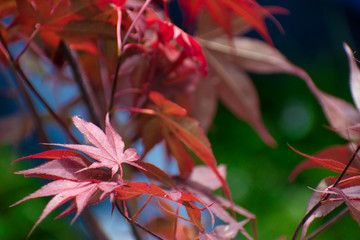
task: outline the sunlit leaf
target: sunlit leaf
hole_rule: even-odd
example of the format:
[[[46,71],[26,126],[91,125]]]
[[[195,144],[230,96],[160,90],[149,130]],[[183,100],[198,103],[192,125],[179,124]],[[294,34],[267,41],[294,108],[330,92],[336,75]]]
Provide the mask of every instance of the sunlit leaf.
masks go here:
[[[358,110],[360,109],[360,93],[359,95],[360,89],[360,71],[353,54],[351,49],[350,48],[345,42],[344,44],[344,48],[347,54],[350,67],[350,87],[353,99],[354,99],[354,102]]]
[[[260,106],[257,91],[247,74],[240,69],[236,67],[230,62],[217,60],[210,52],[206,52],[208,58],[210,69],[212,69],[220,80],[217,86],[217,90],[220,98],[225,105],[240,118],[243,119],[251,125],[268,145],[274,146],[276,142],[267,131],[261,118]]]

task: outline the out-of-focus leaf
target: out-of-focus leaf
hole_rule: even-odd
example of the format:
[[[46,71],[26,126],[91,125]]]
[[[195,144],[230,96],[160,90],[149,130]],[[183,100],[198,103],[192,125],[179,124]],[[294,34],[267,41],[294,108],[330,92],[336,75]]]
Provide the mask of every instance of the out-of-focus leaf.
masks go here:
[[[360,109],[360,71],[357,65],[353,54],[352,51],[348,45],[344,43],[344,48],[347,54],[350,67],[350,87],[353,99],[354,99],[354,102],[358,110]]]
[[[169,148],[172,154],[177,162],[180,174],[184,179],[186,179],[192,171],[195,165],[191,155],[189,153],[184,144],[180,142],[178,138],[171,132],[168,130],[164,130],[163,132],[167,145]]]
[[[357,132],[351,130],[350,127],[354,126],[360,122],[360,112],[349,103],[339,98],[330,95],[323,92],[319,90],[317,96],[322,106],[326,116],[331,125],[336,132],[342,137],[348,140],[356,142],[360,140],[360,134]]]
[[[243,19],[257,31],[258,31],[267,42],[271,43],[271,39],[266,28],[263,18],[264,15],[268,17],[272,17],[271,14],[261,7],[256,1],[252,0],[239,1],[229,0],[216,0],[194,1],[180,0],[180,5],[186,13],[186,21],[188,24],[194,21],[194,20],[201,10],[201,9],[206,8],[211,16],[214,20],[224,31],[228,36],[233,36],[233,29],[232,20],[235,15]]]
[[[267,144],[271,146],[277,145],[275,141],[268,132],[263,123],[261,116],[260,106],[257,91],[247,74],[240,69],[236,67],[230,62],[222,60],[220,61],[215,58],[211,53],[206,51],[206,54],[208,58],[209,66],[215,73],[217,77],[221,80],[217,86],[217,90],[220,98],[225,105],[240,118],[243,119],[253,127]]]
[[[312,80],[305,71],[298,68],[296,75],[303,79],[307,84],[309,88],[318,100],[332,128],[342,137],[350,141],[358,142],[360,139],[360,133],[352,130],[350,130],[360,122],[360,112],[351,104],[344,100],[331,95],[324,92],[317,88],[317,87]]]
[[[219,37],[211,40],[199,39],[200,44],[207,50],[217,57],[221,57],[221,59],[226,59],[244,70],[256,73],[268,74],[273,73],[294,73],[296,69],[293,64],[288,61],[285,56],[272,46],[262,41],[255,39],[244,37],[235,37],[231,40],[225,37]]]
[[[144,155],[145,155],[157,144],[162,140],[163,140],[163,136],[160,134],[162,130],[162,123],[160,119],[156,118],[150,118],[147,116],[143,116],[147,118],[144,120],[144,124],[141,124],[142,129],[141,130],[142,138],[144,149]]]
[[[207,78],[198,82],[195,92],[193,93],[194,97],[193,101],[190,102],[191,106],[191,112],[189,112],[189,116],[191,116],[198,120],[200,125],[205,132],[209,129],[212,123],[216,113],[218,102],[217,104],[217,100],[216,87],[213,79]]]
[[[162,113],[166,114],[179,116],[183,116],[187,115],[187,111],[186,110],[175,103],[164,98],[160,93],[152,91],[152,92],[149,93],[149,97],[151,101],[153,101]]]
[[[196,166],[193,171],[192,171],[190,176],[190,180],[198,183],[204,186],[213,191],[221,187],[222,185],[218,178],[210,168],[206,166]],[[218,165],[218,170],[224,179],[226,178],[226,166],[222,164]]]
[[[292,149],[303,156],[308,157],[308,159],[299,164],[292,172],[289,178],[290,181],[294,180],[299,173],[305,169],[309,168],[318,167],[324,167],[329,169],[333,171],[341,173],[342,171],[349,161],[354,151],[350,145],[335,145],[337,146],[332,146],[325,149],[314,155],[309,157],[308,155],[301,153],[290,146]],[[360,165],[357,161],[353,161],[355,162],[349,167],[347,173],[352,174],[356,174],[360,173]]]

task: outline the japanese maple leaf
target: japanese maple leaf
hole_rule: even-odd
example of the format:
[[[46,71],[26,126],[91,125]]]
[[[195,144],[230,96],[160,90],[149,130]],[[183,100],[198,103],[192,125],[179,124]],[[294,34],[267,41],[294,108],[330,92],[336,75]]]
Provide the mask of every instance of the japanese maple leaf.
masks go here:
[[[136,167],[142,168],[134,162],[139,159],[139,156],[135,149],[131,148],[124,151],[125,146],[123,141],[121,137],[111,125],[109,119],[109,114],[106,117],[106,128],[104,132],[98,127],[92,123],[84,120],[75,115],[73,119],[74,124],[78,129],[93,146],[76,144],[50,144],[52,145],[64,147],[80,151],[86,154],[97,161],[82,170],[91,169],[105,167],[111,169],[112,176],[120,170],[120,175],[122,179],[122,172],[121,163],[127,163]]]
[[[75,221],[77,217],[81,214],[85,207],[98,203],[109,197],[114,197],[113,190],[123,184],[119,181],[119,175],[111,176],[111,172],[103,168],[99,169],[86,169],[93,163],[85,157],[77,152],[69,150],[51,150],[21,158],[14,162],[25,159],[43,158],[52,160],[34,168],[16,172],[16,174],[22,174],[26,177],[37,177],[55,180],[45,185],[38,190],[12,205],[11,206],[17,205],[27,200],[40,197],[50,196],[54,196],[48,203],[37,221],[31,230],[28,237],[40,222],[55,209],[67,202],[73,199],[72,204],[60,214],[57,218],[64,216],[73,212],[78,211],[72,221]]]
[[[44,209],[41,215],[31,230],[29,234],[30,235],[39,223],[50,213],[55,209],[69,200],[74,199],[75,205],[75,209],[77,209],[77,213],[73,219],[72,222],[76,220],[76,219],[84,209],[86,206],[94,204],[94,201],[99,202],[107,198],[116,187],[120,186],[120,184],[115,182],[96,182],[86,181],[82,182],[67,180],[56,180],[45,185],[41,188],[35,192],[26,197],[10,206],[14,206],[25,201],[29,199],[35,198],[55,195],[48,203]],[[70,210],[67,209],[61,214],[57,217],[61,217],[65,215],[64,213],[71,213],[74,207],[73,205],[70,205]],[[96,197],[96,201],[93,196],[99,189],[102,193]],[[90,201],[93,204],[89,204]]]

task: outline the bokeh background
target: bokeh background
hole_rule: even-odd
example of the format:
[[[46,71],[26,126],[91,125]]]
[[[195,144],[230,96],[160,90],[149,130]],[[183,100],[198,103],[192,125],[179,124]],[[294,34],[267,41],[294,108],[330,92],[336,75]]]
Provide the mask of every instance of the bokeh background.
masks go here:
[[[335,174],[325,169],[313,169],[304,171],[292,183],[287,180],[292,169],[304,158],[289,149],[288,144],[305,153],[312,154],[328,146],[347,142],[326,128],[328,124],[318,103],[301,79],[287,75],[252,75],[260,96],[263,117],[266,125],[279,145],[274,149],[266,146],[249,126],[235,117],[220,104],[214,123],[208,133],[218,163],[225,163],[228,167],[227,179],[233,194],[234,201],[257,215],[259,239],[276,239],[283,236],[290,239],[297,225],[305,214],[308,200],[312,192],[308,187],[314,188],[322,178]],[[292,62],[307,71],[319,88],[329,93],[352,102],[349,87],[349,67],[343,47],[345,41],[355,52],[355,57],[360,58],[356,52],[360,49],[360,0],[303,0],[293,1],[271,0],[258,0],[261,5],[275,5],[284,7],[290,11],[290,15],[276,16],[285,30],[284,34],[280,33],[271,21],[267,21],[269,30],[275,46]],[[23,178],[12,173],[18,170],[28,168],[28,163],[24,162],[14,165],[9,165],[15,158],[33,153],[39,150],[34,137],[30,135],[19,144],[1,143],[0,150],[0,239],[23,239],[36,221],[48,199],[31,200],[13,208],[8,207],[13,203],[39,188],[42,184],[41,180]],[[71,239],[90,238],[83,229],[82,221],[77,221],[70,227],[68,218],[53,220],[54,214],[50,214],[37,228],[30,239]],[[359,239],[359,226],[348,214],[316,238],[329,240],[348,239]],[[122,220],[115,215],[111,218],[108,207],[99,206],[93,210],[100,216],[102,211],[112,222],[104,223],[108,229],[120,227]],[[0,93],[0,115],[5,116],[15,110],[15,104]],[[0,68],[0,92],[6,92],[8,88],[4,80],[7,74]],[[315,220],[309,231],[314,230],[335,214],[331,214],[323,219]],[[110,235],[117,239],[130,239],[121,234],[121,229]],[[247,36],[259,37],[257,33],[251,32]],[[0,131],[6,131],[6,127],[2,126]]]

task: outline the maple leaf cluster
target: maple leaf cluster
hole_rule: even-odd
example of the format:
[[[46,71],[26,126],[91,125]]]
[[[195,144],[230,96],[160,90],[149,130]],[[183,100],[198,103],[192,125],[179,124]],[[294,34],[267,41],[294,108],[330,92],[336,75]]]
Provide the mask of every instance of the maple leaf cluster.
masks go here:
[[[157,238],[200,239],[233,239],[239,232],[248,239],[253,239],[244,227],[249,221],[255,222],[255,216],[232,202],[230,189],[226,180],[226,168],[222,165],[218,165],[205,131],[211,126],[219,100],[239,118],[250,124],[267,145],[276,146],[275,142],[262,121],[258,95],[248,73],[268,74],[279,73],[292,74],[304,79],[321,104],[334,130],[353,143],[348,146],[331,147],[315,156],[302,163],[294,171],[292,178],[305,168],[321,166],[343,174],[338,178],[326,178],[319,186],[310,201],[306,228],[314,217],[325,215],[345,201],[355,219],[360,222],[358,187],[360,169],[356,161],[354,143],[359,142],[360,112],[344,101],[319,90],[305,72],[288,61],[273,45],[263,19],[269,18],[277,23],[272,13],[287,13],[284,9],[277,7],[263,7],[253,0],[179,0],[186,24],[192,23],[194,32],[192,36],[173,24],[168,16],[167,1],[110,0],[4,0],[0,4],[0,60],[3,65],[13,69],[19,82],[19,95],[24,96],[31,110],[16,114],[5,121],[10,123],[15,120],[24,126],[0,134],[0,139],[15,140],[34,129],[42,136],[42,142],[49,142],[43,124],[52,120],[57,123],[71,143],[45,145],[49,147],[61,147],[67,150],[54,149],[18,159],[46,158],[47,162],[34,168],[16,172],[27,177],[37,177],[54,180],[13,205],[33,198],[53,196],[30,232],[52,211],[70,200],[70,206],[58,215],[58,218],[76,212],[73,221],[88,207],[109,198],[113,206],[131,223]],[[74,92],[67,101],[50,105],[34,85],[33,73],[43,73],[43,81],[58,86],[70,85]],[[146,161],[147,154],[159,144],[164,145],[168,161],[176,161],[178,173],[173,175]],[[347,48],[351,65],[351,84],[356,105],[360,106],[358,93],[360,73]],[[148,205],[156,206],[162,214],[141,222],[137,218]],[[71,121],[84,136],[88,144],[81,144],[71,129]],[[47,113],[39,113],[34,106],[31,96],[35,96],[45,107]],[[212,229],[206,232],[203,215],[204,210],[210,212]],[[242,36],[251,28],[255,29],[265,41]],[[149,196],[142,207],[138,207],[138,199],[142,195]],[[125,148],[125,144],[132,147],[142,143],[143,150],[140,155],[135,148]],[[74,114],[78,108],[82,109],[87,121]],[[224,191],[225,198],[213,193],[220,188]],[[56,98],[62,99],[56,88],[51,94]],[[219,218],[222,223],[214,227],[215,217]],[[14,51],[12,46],[21,46],[21,51]],[[139,175],[148,179],[142,181],[136,180]],[[196,166],[196,160],[202,162],[204,166]],[[180,214],[180,208],[185,209],[186,214]],[[243,220],[237,221],[237,215],[241,215]],[[36,72],[33,65],[42,70]],[[353,159],[351,164],[347,164],[348,159]]]

